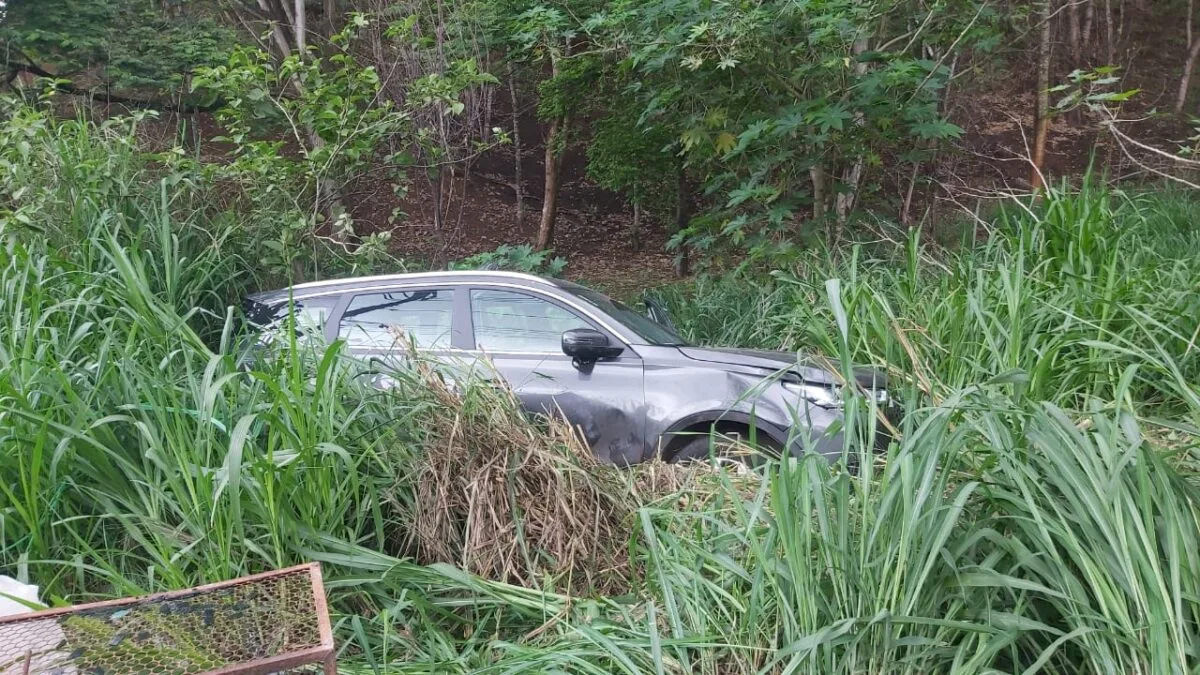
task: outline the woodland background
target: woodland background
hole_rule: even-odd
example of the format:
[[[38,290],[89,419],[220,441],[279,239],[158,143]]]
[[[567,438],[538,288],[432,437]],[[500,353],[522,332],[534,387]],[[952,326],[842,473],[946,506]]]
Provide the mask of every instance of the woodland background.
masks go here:
[[[344,253],[366,246],[360,260],[384,250],[411,266],[435,266],[509,245],[497,256],[517,266],[545,265],[544,248],[568,260],[570,276],[649,285],[689,271],[689,263],[781,265],[816,240],[829,242],[885,223],[950,238],[1004,193],[1029,193],[1044,181],[1079,176],[1089,167],[1117,182],[1156,180],[1162,172],[1186,181],[1196,141],[1191,77],[1200,49],[1192,3],[1151,0],[1075,0],[1028,3],[964,1],[621,1],[149,0],[9,0],[0,23],[7,86],[30,98],[57,91],[56,105],[92,107],[105,115],[148,108],[160,113],[140,126],[146,144],[184,148],[188,160],[217,165],[234,182],[265,180],[292,198],[270,206],[278,224],[261,232],[290,251],[308,250],[307,262],[279,259],[277,268],[306,279],[320,273],[311,248],[291,243],[322,238]]]
[[[1200,351],[1200,95],[1191,87],[1200,38],[1192,0],[542,0],[5,0],[0,13],[0,573],[38,585],[47,604],[62,605],[188,587],[314,560],[322,563],[343,673],[815,674],[1200,673]],[[602,465],[562,421],[523,414],[507,391],[468,378],[451,391],[417,355],[395,370],[281,326],[265,347],[237,310],[247,293],[320,278],[448,267],[499,268],[572,276],[632,301],[649,286],[693,343],[782,350],[828,360],[852,383],[854,363],[882,368],[904,413],[882,448],[876,402],[842,386],[842,455],[764,459],[753,468],[725,463]],[[158,644],[97,621],[95,643],[171,656]],[[231,644],[219,630],[191,636],[183,657],[214,659]]]

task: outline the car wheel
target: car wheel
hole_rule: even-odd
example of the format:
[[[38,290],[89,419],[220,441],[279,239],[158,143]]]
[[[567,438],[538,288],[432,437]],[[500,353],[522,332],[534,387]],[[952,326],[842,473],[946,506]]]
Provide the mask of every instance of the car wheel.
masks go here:
[[[692,461],[707,461],[711,456],[719,463],[736,462],[742,465],[754,466],[762,463],[764,452],[778,455],[778,450],[772,443],[760,441],[760,447],[757,451],[746,443],[741,443],[730,437],[719,434],[701,434],[691,438],[666,460],[671,463],[680,463]]]

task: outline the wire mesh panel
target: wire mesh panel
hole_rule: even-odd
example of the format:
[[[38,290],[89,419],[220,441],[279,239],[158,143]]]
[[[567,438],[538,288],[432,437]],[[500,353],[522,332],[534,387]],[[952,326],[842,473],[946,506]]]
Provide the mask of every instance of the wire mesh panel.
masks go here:
[[[334,673],[334,647],[319,566],[315,563],[191,589],[0,618],[0,675],[165,675],[279,673]]]

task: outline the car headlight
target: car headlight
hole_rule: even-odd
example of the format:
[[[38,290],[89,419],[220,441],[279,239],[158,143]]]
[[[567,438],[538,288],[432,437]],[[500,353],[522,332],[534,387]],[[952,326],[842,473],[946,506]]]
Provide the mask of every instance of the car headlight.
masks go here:
[[[836,387],[809,384],[805,383],[783,382],[783,386],[786,390],[799,394],[802,399],[823,408],[841,408],[843,404],[840,388]]]
[[[784,389],[799,394],[802,399],[823,408],[842,408],[844,404],[840,387],[791,382],[783,382]],[[887,389],[872,389],[865,392],[866,396],[870,397],[880,407],[886,407],[890,402],[890,397]]]

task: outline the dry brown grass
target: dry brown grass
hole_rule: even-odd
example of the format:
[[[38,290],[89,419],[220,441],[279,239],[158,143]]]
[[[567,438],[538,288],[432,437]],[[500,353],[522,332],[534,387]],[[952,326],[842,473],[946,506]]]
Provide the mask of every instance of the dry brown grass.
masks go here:
[[[753,499],[761,484],[759,476],[736,465],[716,466],[708,463],[668,464],[656,461],[625,469],[599,462],[577,430],[559,419],[542,419],[532,424],[511,391],[473,379],[459,391],[448,387],[432,365],[415,359],[423,396],[433,400],[426,416],[422,448],[407,484],[412,486],[410,549],[424,563],[445,562],[492,580],[569,593],[625,594],[632,591],[639,576],[629,560],[630,538],[638,536],[634,511],[641,506],[686,510],[723,509],[732,491],[745,500]]]
[[[653,505],[666,506],[664,500],[671,500],[680,509],[703,510],[717,500],[723,500],[734,494],[745,500],[752,500],[761,485],[761,475],[734,461],[728,461],[718,464],[707,462],[693,462],[678,464],[653,461],[631,467],[628,471],[630,492],[639,505]]]
[[[438,377],[428,374],[429,387],[440,408],[450,414],[431,414],[428,442],[415,470],[413,534],[419,556],[426,562],[448,562],[485,578],[539,588],[551,587],[566,591],[628,591],[629,579],[628,543],[634,503],[617,468],[597,462],[584,440],[566,423],[552,419],[535,426],[522,414],[510,391],[474,384],[459,392],[451,391]]]
[[[657,526],[685,539],[695,538],[695,529],[701,520],[708,522],[720,521],[736,530],[745,526],[747,505],[762,501],[762,491],[765,487],[762,474],[736,461],[672,464],[654,461],[632,467],[628,472],[629,488],[639,506],[649,509],[651,513],[675,512],[679,517],[656,517]],[[770,503],[762,503],[763,507],[770,511]]]

